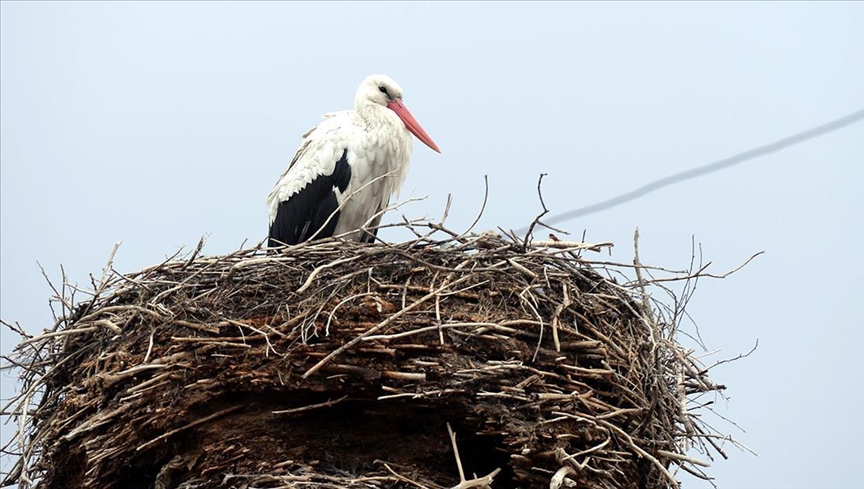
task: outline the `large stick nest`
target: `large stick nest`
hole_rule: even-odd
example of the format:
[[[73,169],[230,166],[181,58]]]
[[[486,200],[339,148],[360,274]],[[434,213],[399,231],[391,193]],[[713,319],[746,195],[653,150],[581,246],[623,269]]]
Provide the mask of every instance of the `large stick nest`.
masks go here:
[[[441,242],[425,236],[401,244],[361,244],[328,239],[269,253],[259,247],[223,256],[188,256],[129,274],[115,273],[109,265],[89,300],[76,304],[67,285],[57,293],[64,310],[54,327],[19,344],[17,359],[23,382],[20,394],[4,412],[18,419],[17,462],[5,482],[26,487],[170,488],[217,487],[531,487],[642,488],[677,487],[674,473],[681,469],[706,477],[697,466],[708,465],[686,454],[694,446],[706,453],[717,437],[692,411],[697,396],[724,388],[711,383],[704,368],[674,339],[682,301],[666,309],[652,307],[643,277],[620,284],[609,277],[642,267],[588,262],[579,255],[587,247],[563,242],[530,243],[489,233],[467,237],[451,234]]]

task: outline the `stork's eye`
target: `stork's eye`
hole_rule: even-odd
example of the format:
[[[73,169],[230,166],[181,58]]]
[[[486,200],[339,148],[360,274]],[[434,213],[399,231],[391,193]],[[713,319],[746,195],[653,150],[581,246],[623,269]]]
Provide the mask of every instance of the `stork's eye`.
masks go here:
[[[379,91],[384,94],[389,96],[389,95],[386,88],[383,86],[379,86]]]

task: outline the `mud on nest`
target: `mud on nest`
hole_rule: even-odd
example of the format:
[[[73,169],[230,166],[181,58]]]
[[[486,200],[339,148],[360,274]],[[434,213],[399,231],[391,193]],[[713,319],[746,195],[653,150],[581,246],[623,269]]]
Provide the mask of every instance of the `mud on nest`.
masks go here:
[[[682,469],[704,478],[703,462],[685,455],[691,446],[722,454],[717,435],[691,411],[697,396],[724,388],[709,381],[706,371],[674,337],[680,310],[670,313],[654,306],[645,291],[652,281],[615,282],[624,266],[587,261],[580,254],[592,245],[553,241],[533,243],[495,234],[460,236],[450,232],[443,241],[424,236],[400,244],[358,244],[329,239],[269,253],[259,247],[225,255],[176,258],[133,274],[120,274],[108,268],[92,299],[75,305],[67,288],[57,293],[64,310],[54,327],[37,337],[26,337],[15,351],[24,386],[5,414],[18,418],[20,436],[11,441],[19,457],[5,484],[47,487],[151,488],[184,487],[539,487],[638,488],[677,487],[674,472]],[[677,278],[688,281],[699,275],[684,273]],[[459,448],[459,471],[452,451]]]

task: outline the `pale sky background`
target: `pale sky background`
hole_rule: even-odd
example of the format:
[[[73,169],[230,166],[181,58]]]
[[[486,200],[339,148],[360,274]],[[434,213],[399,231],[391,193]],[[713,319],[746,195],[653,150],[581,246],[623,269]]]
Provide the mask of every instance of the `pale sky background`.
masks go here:
[[[543,195],[554,214],[607,199],[662,176],[702,165],[780,138],[864,107],[864,3],[516,3],[135,3],[3,2],[0,12],[0,316],[34,333],[50,325],[49,291],[36,262],[58,281],[61,263],[73,282],[87,285],[89,272],[98,275],[116,241],[122,241],[114,267],[129,272],[149,266],[208,235],[207,254],[223,254],[266,237],[265,196],[299,145],[299,136],[328,111],[350,108],[357,85],[368,73],[389,73],[405,88],[405,103],[443,150],[440,156],[418,143],[402,196],[430,196],[403,209],[408,217],[440,216],[448,193],[455,197],[448,224],[461,231],[473,220],[483,196],[483,175],[490,176],[489,204],[477,230],[524,227],[539,210],[535,186],[539,172],[547,172]],[[794,148],[664,190],[620,207],[560,224],[578,236],[587,229],[587,241],[615,241],[612,260],[631,261],[633,228],[640,226],[642,262],[677,268],[687,267],[693,234],[717,274],[737,266],[755,251],[767,252],[726,281],[701,281],[689,309],[717,360],[749,351],[758,338],[760,347],[750,358],[716,368],[713,380],[728,385],[729,402],[718,399],[719,412],[740,424],[745,433],[716,418],[710,421],[756,451],[758,457],[726,445],[731,458],[710,468],[720,488],[862,488],[864,481],[864,125],[860,123]],[[2,376],[2,398],[11,397],[15,382]],[[15,338],[3,330],[2,353],[12,350]],[[686,487],[703,488],[709,484],[681,476]]]

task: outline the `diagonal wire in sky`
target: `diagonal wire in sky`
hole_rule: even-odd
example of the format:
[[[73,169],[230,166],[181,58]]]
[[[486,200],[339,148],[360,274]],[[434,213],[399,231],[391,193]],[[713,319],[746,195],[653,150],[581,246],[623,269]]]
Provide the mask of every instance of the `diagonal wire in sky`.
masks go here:
[[[556,215],[542,221],[550,225],[611,208],[636,199],[662,188],[705,175],[742,163],[749,160],[771,154],[800,143],[819,137],[860,121],[864,119],[864,108],[829,122],[789,136],[779,140],[712,163],[664,177],[644,185],[636,189],[607,200]],[[525,232],[527,228],[518,232]]]

